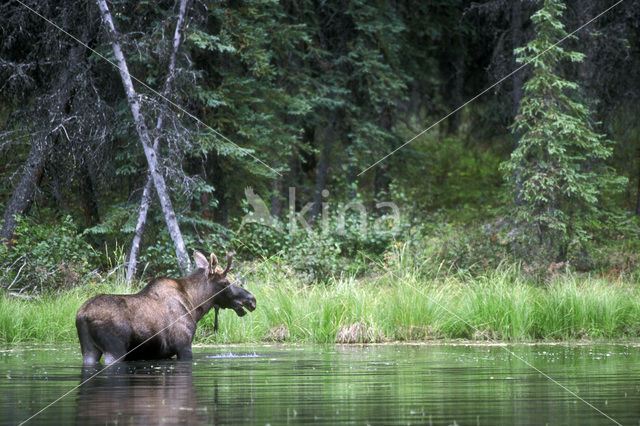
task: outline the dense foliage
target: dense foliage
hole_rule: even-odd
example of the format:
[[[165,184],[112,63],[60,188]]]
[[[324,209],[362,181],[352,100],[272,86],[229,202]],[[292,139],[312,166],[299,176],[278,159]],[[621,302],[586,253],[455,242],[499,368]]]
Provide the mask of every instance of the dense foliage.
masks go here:
[[[540,253],[529,253],[530,257],[537,257],[549,261],[562,262],[583,252],[595,233],[611,223],[615,217],[606,197],[615,191],[621,191],[626,183],[625,179],[618,178],[606,161],[612,156],[613,142],[594,131],[589,109],[580,98],[580,85],[558,75],[560,61],[565,60],[580,63],[584,60],[584,54],[565,50],[557,41],[569,37],[560,19],[565,6],[561,1],[545,0],[544,6],[530,18],[536,27],[536,37],[524,47],[516,49],[517,63],[532,63],[532,76],[524,85],[524,95],[520,103],[520,112],[515,118],[512,130],[519,140],[509,160],[504,163],[504,170],[516,198],[515,220],[521,227],[525,246],[534,246]]]
[[[416,267],[479,272],[506,263],[525,263],[523,271],[541,278],[576,267],[615,274],[636,272],[638,239],[634,215],[640,214],[640,143],[637,116],[640,92],[640,2],[624,1],[557,46],[553,44],[612,5],[604,0],[491,1],[233,0],[187,2],[181,45],[172,43],[182,1],[107,1],[136,88],[144,120],[158,146],[159,171],[166,181],[187,249],[236,251],[240,260],[274,257],[295,270],[304,281],[327,281],[333,276],[367,274],[374,259],[384,262],[398,246],[411,247]],[[24,0],[0,5],[0,209],[3,213],[0,236],[0,285],[13,291],[68,287],[113,270],[127,260],[149,169],[118,71],[110,62],[115,55],[96,2]],[[138,273],[144,275],[180,273],[160,204],[154,194],[142,240]],[[397,151],[404,143],[472,98],[472,102]],[[492,87],[521,64],[533,63]],[[174,74],[170,72],[172,52],[177,52]],[[171,73],[171,90],[162,96]]]

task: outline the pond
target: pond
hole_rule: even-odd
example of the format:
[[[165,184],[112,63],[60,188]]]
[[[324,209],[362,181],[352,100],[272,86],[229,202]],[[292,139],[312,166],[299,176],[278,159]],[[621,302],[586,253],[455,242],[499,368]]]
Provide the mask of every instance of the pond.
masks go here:
[[[61,348],[18,349],[0,352],[0,421],[4,424],[17,424],[29,418],[62,396],[68,394],[30,420],[29,424],[237,424],[334,423],[371,424],[615,424],[605,416],[509,353],[502,346],[465,344],[350,346],[278,345],[195,347],[193,362],[164,361],[123,363],[99,373],[98,367],[82,368],[79,347]],[[640,424],[640,347],[636,345],[559,345],[510,345],[506,348],[578,395],[621,424]]]

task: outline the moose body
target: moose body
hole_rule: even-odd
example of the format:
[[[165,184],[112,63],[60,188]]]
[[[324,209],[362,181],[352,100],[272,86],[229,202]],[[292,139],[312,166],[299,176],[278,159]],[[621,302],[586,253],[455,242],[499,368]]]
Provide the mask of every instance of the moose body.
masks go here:
[[[202,253],[195,251],[194,258],[197,269],[188,276],[176,279],[160,278],[153,280],[138,293],[129,295],[101,294],[93,297],[83,304],[76,315],[76,325],[84,364],[93,364],[98,362],[103,354],[105,363],[110,364],[119,360],[162,359],[177,355],[178,360],[190,360],[192,356],[191,344],[195,334],[197,322],[214,306],[232,309],[240,316],[246,314],[245,309],[252,311],[256,308],[256,299],[250,292],[229,282],[225,277],[231,266],[232,255],[228,253],[226,269],[219,268],[216,256],[212,254],[209,262]]]

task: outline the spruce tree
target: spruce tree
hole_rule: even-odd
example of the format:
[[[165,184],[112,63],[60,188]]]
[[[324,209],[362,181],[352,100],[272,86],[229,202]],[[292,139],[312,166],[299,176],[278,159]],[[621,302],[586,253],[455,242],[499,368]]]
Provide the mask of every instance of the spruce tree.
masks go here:
[[[518,63],[531,63],[532,69],[530,78],[524,85],[524,94],[511,131],[520,138],[510,158],[502,164],[506,179],[516,195],[515,221],[521,232],[528,261],[556,262],[563,261],[584,253],[590,241],[606,221],[612,218],[613,212],[606,210],[603,200],[606,195],[623,188],[626,179],[618,177],[605,161],[612,155],[613,142],[595,131],[589,107],[582,96],[579,84],[564,77],[568,61],[576,63],[583,61],[584,55],[579,52],[565,50],[561,44],[553,45],[568,35],[560,19],[565,6],[561,0],[544,0],[542,8],[533,14],[531,19],[535,26],[535,38],[525,46],[514,50]]]

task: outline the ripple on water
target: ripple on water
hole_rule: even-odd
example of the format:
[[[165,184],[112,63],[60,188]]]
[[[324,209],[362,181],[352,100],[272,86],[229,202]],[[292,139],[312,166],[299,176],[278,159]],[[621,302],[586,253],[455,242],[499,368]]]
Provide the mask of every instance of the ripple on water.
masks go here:
[[[229,353],[225,353],[213,355],[206,355],[203,357],[207,359],[230,358],[260,358],[264,355],[260,355],[255,352],[251,353],[243,353],[235,354],[231,352],[227,352]]]

